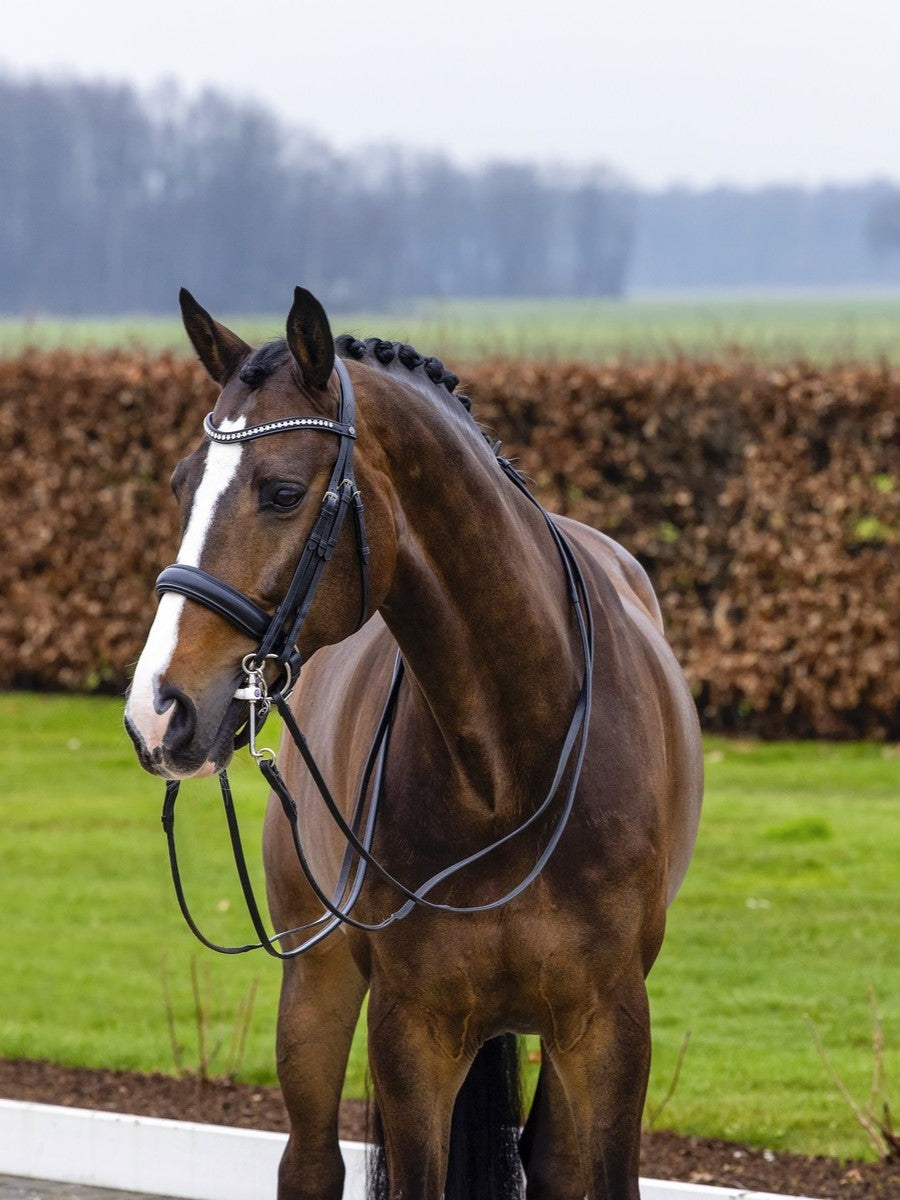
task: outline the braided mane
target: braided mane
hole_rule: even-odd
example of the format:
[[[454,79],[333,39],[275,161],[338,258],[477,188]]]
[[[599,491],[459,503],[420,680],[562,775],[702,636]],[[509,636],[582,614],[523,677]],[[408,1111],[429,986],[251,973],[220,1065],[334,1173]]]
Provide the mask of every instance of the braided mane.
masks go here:
[[[471,400],[455,390],[459,383],[459,377],[447,369],[440,360],[432,356],[423,356],[410,345],[405,343],[388,341],[373,337],[361,341],[350,334],[341,334],[335,340],[336,349],[341,356],[360,360],[371,354],[382,365],[387,365],[396,360],[412,371],[421,368],[434,384],[445,387],[464,407],[467,411],[471,411]]]
[[[412,372],[420,368],[435,385],[442,386],[470,412],[471,400],[455,390],[459,382],[458,376],[448,370],[440,360],[432,356],[423,356],[407,343],[388,341],[373,337],[361,340],[346,332],[335,339],[335,348],[341,356],[360,360],[370,355],[379,363],[387,365],[396,360]],[[291,357],[285,339],[274,339],[255,350],[239,371],[239,379],[252,388],[260,387],[278,368]]]

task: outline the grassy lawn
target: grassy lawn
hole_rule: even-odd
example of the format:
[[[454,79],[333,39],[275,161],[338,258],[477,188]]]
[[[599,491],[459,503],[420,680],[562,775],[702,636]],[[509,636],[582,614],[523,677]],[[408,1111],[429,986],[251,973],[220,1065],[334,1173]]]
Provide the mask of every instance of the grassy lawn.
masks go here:
[[[525,300],[414,302],[386,313],[331,313],[335,332],[349,330],[360,336],[378,335],[411,342],[424,352],[442,355],[451,362],[463,363],[498,353],[535,358],[571,357],[597,359],[619,356],[646,358],[682,353],[717,356],[737,348],[772,362],[806,356],[821,362],[882,357],[900,362],[900,296],[825,296],[799,298],[716,298],[529,301]],[[84,347],[143,345],[189,353],[173,297],[172,318],[132,316],[78,320],[0,318],[0,355],[15,353],[25,345]],[[267,317],[224,317],[247,338],[255,343],[283,333],[284,314]]]
[[[857,1098],[867,1097],[871,1067],[867,983],[876,988],[885,1029],[887,1078],[900,1109],[900,913],[900,761],[894,749],[873,745],[769,744],[709,739],[707,811],[692,871],[671,914],[667,942],[650,980],[656,1048],[650,1100],[658,1102],[667,1088],[685,1030],[693,1033],[678,1088],[658,1124],[689,1132],[741,1139],[763,1146],[857,1156],[868,1150],[864,1136],[825,1075],[803,1019],[812,1016],[836,1066]],[[279,965],[259,955],[223,960],[199,948],[183,926],[171,893],[159,821],[162,786],[139,771],[120,726],[121,706],[116,700],[0,694],[0,903],[4,916],[0,929],[0,1055],[44,1057],[66,1064],[174,1070],[162,981],[165,960],[177,1035],[187,1067],[200,1063],[191,987],[191,960],[208,980],[209,1043],[227,1042],[238,1005],[255,978],[259,988],[241,1076],[254,1082],[274,1079],[272,1040]],[[196,912],[215,937],[249,940],[212,785],[186,787],[179,808],[185,873]],[[262,794],[254,770],[243,763],[232,772],[251,861],[257,857]],[[361,1092],[364,1050],[359,1039],[347,1089]],[[224,1069],[224,1047],[212,1061],[212,1072]]]

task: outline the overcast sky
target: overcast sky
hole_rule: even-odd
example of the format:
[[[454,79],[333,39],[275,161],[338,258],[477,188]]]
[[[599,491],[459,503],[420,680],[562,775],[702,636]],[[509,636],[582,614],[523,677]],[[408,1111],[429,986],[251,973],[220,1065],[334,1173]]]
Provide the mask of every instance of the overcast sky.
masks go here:
[[[852,181],[886,177],[900,183],[900,0],[552,0],[542,5],[502,0],[383,0],[366,4],[360,0],[257,0],[243,4],[198,0],[0,0],[0,67],[13,72],[54,72],[88,78],[127,79],[146,87],[170,76],[192,91],[206,84],[260,101],[343,149],[378,140],[443,151],[465,165],[491,157],[611,163],[638,185]]]

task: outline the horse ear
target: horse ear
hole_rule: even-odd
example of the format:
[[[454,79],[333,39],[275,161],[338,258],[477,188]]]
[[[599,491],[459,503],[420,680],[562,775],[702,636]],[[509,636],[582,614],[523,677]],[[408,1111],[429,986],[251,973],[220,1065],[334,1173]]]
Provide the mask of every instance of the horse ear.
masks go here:
[[[222,385],[228,380],[242,360],[250,353],[253,349],[231,330],[215,321],[207,311],[202,308],[185,288],[180,288],[179,299],[185,330],[201,362],[212,379]]]
[[[287,344],[300,370],[304,382],[308,387],[321,390],[327,386],[334,366],[335,354],[333,338],[327,316],[320,302],[307,290],[298,286],[294,291],[294,302],[287,319],[286,330]]]

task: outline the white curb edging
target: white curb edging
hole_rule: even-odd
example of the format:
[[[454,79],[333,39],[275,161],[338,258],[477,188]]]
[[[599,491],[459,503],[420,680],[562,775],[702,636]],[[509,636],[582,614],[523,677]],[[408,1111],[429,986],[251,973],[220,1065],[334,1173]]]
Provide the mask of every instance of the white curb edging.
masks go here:
[[[273,1200],[276,1190],[277,1167],[287,1138],[282,1134],[0,1099],[0,1174],[89,1185],[189,1200]],[[641,1200],[785,1200],[770,1193],[652,1180],[641,1180]],[[341,1149],[347,1169],[344,1200],[364,1200],[366,1144],[342,1140]]]
[[[197,1200],[271,1200],[274,1195],[277,1167],[286,1138],[276,1133],[243,1130],[57,1106],[0,1101],[0,1169],[2,1173]]]

